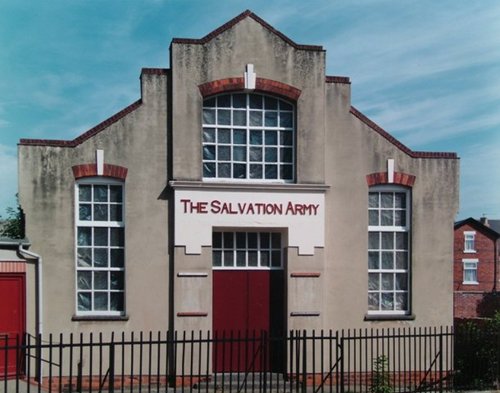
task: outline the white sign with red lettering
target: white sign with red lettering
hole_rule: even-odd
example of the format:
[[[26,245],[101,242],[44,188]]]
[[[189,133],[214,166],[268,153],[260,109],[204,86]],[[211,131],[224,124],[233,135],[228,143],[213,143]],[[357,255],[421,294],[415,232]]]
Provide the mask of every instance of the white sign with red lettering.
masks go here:
[[[175,190],[175,246],[186,246],[186,254],[201,254],[201,246],[211,246],[213,227],[233,229],[244,228],[248,231],[252,228],[282,228],[288,232],[288,247],[298,247],[300,255],[314,255],[314,247],[324,247],[324,232],[325,220],[324,194],[320,192],[296,192],[292,193],[278,192],[258,192],[207,190]]]

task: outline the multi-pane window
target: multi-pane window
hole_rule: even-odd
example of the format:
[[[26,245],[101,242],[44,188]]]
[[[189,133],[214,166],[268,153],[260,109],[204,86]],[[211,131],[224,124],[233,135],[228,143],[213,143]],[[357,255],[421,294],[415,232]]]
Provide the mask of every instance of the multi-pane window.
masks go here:
[[[409,240],[410,228],[409,220],[410,208],[410,196],[408,190],[383,187],[370,189],[369,196],[369,233],[368,256],[368,313],[377,314],[405,314],[409,312],[410,278],[409,279],[410,265]]]
[[[463,259],[463,284],[478,284],[477,277],[477,268],[478,260],[476,259]]]
[[[119,183],[101,183],[96,181],[92,183],[82,182],[76,185],[76,307],[78,315],[121,315],[124,311],[124,289],[125,284],[124,269],[124,234],[123,185]]]
[[[294,105],[278,98],[259,94],[235,93],[221,95],[203,100],[203,178],[208,179],[235,179],[261,181],[277,181],[292,182],[294,178],[294,137]]]
[[[464,233],[464,252],[467,252],[472,253],[476,252],[475,247],[475,232],[471,231],[467,231],[465,232]]]
[[[213,232],[212,246],[213,252],[213,267],[219,269],[263,269],[282,268],[281,234],[277,232]]]

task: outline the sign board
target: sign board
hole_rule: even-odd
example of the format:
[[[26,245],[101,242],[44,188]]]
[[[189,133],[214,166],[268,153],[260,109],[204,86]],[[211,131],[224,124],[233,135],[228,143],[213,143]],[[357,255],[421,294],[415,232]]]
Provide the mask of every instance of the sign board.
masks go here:
[[[314,247],[324,247],[325,206],[324,194],[319,192],[262,192],[207,190],[195,190],[177,189],[175,193],[175,246],[186,246],[186,254],[201,254],[201,246],[211,246],[213,228],[226,228],[232,230],[244,229],[275,228],[285,229],[288,234],[288,247],[298,247],[300,255],[314,255]]]

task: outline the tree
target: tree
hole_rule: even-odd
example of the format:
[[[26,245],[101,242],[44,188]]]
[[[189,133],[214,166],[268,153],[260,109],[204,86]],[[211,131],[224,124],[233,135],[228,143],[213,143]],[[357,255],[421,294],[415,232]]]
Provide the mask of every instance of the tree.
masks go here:
[[[0,226],[0,236],[8,237],[14,239],[22,239],[25,237],[24,218],[24,214],[22,209],[19,204],[18,200],[18,196],[16,193],[17,208],[8,207],[6,210],[7,216],[4,220],[0,215],[0,222],[3,222]]]

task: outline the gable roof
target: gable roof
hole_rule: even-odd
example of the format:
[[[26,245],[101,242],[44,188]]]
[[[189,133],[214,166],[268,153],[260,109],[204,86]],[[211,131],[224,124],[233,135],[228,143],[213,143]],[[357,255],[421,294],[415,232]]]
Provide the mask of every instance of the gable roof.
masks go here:
[[[491,228],[497,232],[500,233],[500,221],[499,219],[493,220],[489,219],[488,222],[488,223],[490,227]]]
[[[469,225],[488,236],[493,238],[495,239],[499,239],[500,237],[500,233],[489,227],[485,225],[479,221],[471,217],[468,218],[460,221],[455,222],[454,227],[455,230],[465,225]]]
[[[250,18],[254,20],[272,33],[276,35],[296,49],[314,51],[324,51],[323,46],[311,45],[304,45],[298,44],[263,20],[251,11],[247,10],[216,29],[199,39],[181,38],[173,38],[171,43],[186,44],[205,44],[224,32],[230,29],[246,18]]]
[[[452,152],[434,152],[418,151],[414,151],[409,148],[397,139],[358,110],[355,107],[351,106],[350,113],[360,120],[391,143],[408,155],[413,158],[429,158],[452,159],[457,159],[458,157],[456,153]]]

